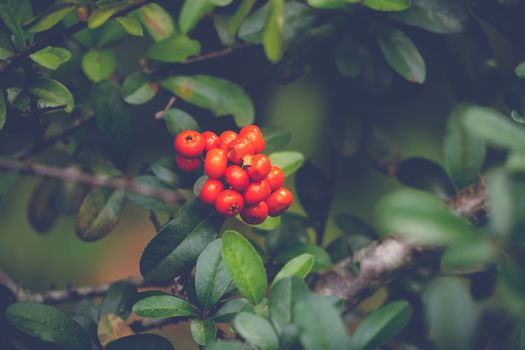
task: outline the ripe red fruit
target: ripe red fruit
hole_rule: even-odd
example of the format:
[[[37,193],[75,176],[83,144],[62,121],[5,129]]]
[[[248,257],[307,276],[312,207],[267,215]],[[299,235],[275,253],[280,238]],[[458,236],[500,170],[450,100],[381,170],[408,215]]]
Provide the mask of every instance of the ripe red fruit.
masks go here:
[[[205,172],[210,178],[217,179],[223,176],[226,170],[228,161],[225,151],[219,148],[214,148],[207,152],[204,164],[204,168]]]
[[[241,217],[246,223],[254,225],[262,223],[266,219],[268,215],[268,206],[265,201],[261,201],[258,205],[254,206],[246,207],[241,212]]]
[[[239,192],[229,189],[228,189],[219,193],[215,201],[215,207],[218,213],[222,214],[221,215],[230,217],[239,214],[243,210],[244,206],[244,202],[243,198]]]
[[[209,150],[214,148],[218,148],[220,145],[219,137],[213,132],[209,131],[206,131],[202,133],[202,138],[204,139],[205,147],[205,151],[209,151]]]
[[[271,164],[270,160],[267,155],[261,154],[257,154],[252,157],[247,157],[245,163],[245,167],[248,174],[254,181],[261,181],[265,179],[269,173],[271,169]]]
[[[264,179],[263,181],[250,183],[246,189],[243,194],[244,201],[247,206],[253,206],[259,204],[259,202],[263,201],[270,195],[271,191],[270,185]]]
[[[254,147],[251,141],[245,138],[237,138],[229,143],[227,150],[227,155],[229,160],[234,163],[239,164],[241,163],[244,156],[247,155],[254,155]]]
[[[249,184],[250,180],[248,175],[241,167],[236,165],[232,165],[227,168],[225,174],[225,178],[227,183],[235,190],[240,192],[244,190]]]
[[[220,141],[220,148],[227,150],[229,143],[238,138],[238,134],[233,131],[229,130],[226,130],[228,131],[224,131],[219,137]]]
[[[192,130],[185,130],[177,135],[174,141],[174,147],[176,152],[180,155],[186,158],[193,158],[197,157],[201,155],[204,149],[205,145],[204,140],[202,136],[199,132]]]
[[[182,156],[178,154],[176,154],[175,160],[178,167],[182,170],[187,172],[191,172],[197,170],[200,166],[202,161],[198,158],[187,158]]]
[[[270,186],[272,191],[274,191],[280,188],[283,184],[285,180],[285,177],[283,172],[280,167],[276,166],[272,166],[270,171],[267,176],[265,180],[268,182]]]
[[[209,205],[214,204],[218,194],[224,190],[224,186],[222,182],[218,180],[212,179],[208,179],[204,184],[199,194],[199,197],[202,202]]]
[[[284,188],[280,188],[271,194],[266,201],[269,211],[269,215],[274,217],[279,215],[285,211],[293,202],[293,194],[288,190]]]
[[[255,153],[261,153],[265,148],[265,142],[261,131],[260,128],[255,125],[250,125],[243,127],[240,131],[239,136],[242,137],[249,139],[253,144],[255,149]]]

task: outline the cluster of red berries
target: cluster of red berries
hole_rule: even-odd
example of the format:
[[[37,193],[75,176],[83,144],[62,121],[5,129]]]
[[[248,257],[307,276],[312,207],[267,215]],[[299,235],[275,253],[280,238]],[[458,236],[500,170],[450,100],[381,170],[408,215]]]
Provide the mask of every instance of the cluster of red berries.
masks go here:
[[[261,130],[256,125],[250,125],[242,128],[238,134],[232,130],[225,131],[219,136],[210,131],[201,133],[191,130],[187,130],[178,134],[174,141],[174,146],[176,153],[176,162],[179,168],[184,171],[194,171],[199,168],[204,155],[204,171],[208,178],[200,191],[199,198],[204,203],[213,205],[220,214],[230,217],[239,214],[244,221],[249,224],[260,224],[269,216],[278,216],[290,206],[293,200],[292,192],[282,187],[285,179],[283,171],[277,166],[272,166],[269,157],[261,153],[265,147],[265,143]]]

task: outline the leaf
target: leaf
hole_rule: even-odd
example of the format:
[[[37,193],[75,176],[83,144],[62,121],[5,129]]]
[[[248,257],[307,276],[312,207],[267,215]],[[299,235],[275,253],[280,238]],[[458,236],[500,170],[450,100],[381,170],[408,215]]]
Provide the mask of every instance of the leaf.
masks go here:
[[[263,44],[266,56],[271,62],[276,63],[281,59],[284,49],[283,37],[284,17],[284,0],[270,0],[268,4],[267,14],[263,32]]]
[[[270,323],[264,318],[260,316],[246,312],[240,312],[235,318],[233,323],[236,331],[251,344],[262,350],[275,350],[279,349],[279,341],[275,332]]]
[[[108,313],[102,316],[98,324],[97,331],[97,336],[102,346],[105,347],[111,342],[120,338],[126,337],[134,334],[130,327],[126,323],[123,319],[116,315]]]
[[[264,231],[270,231],[276,229],[281,223],[281,216],[274,217],[268,216],[262,223],[254,225],[244,223],[240,217],[241,216],[237,216],[236,218],[241,221],[245,224],[257,230],[260,230],[257,232]]]
[[[7,112],[7,108],[4,96],[0,92],[0,130],[4,127],[6,120]],[[0,194],[4,193],[5,192],[0,189]],[[0,187],[4,187],[2,186],[0,186]]]
[[[156,43],[157,42],[169,37],[173,34],[177,34],[175,28],[175,24],[171,15],[162,7],[155,3],[144,6],[136,12],[136,15],[146,30]]]
[[[59,2],[52,5],[35,17],[25,24],[24,27],[27,31],[35,33],[44,31],[50,29],[68,15],[71,11],[77,7],[77,4],[73,3],[63,2]]]
[[[303,165],[304,161],[304,156],[302,153],[295,151],[278,151],[280,152],[275,152],[269,155],[270,160],[272,165],[280,167],[286,177],[292,174],[296,171]]]
[[[150,101],[156,94],[158,90],[158,84],[151,82],[149,77],[145,74],[139,71],[131,74],[127,76],[123,83],[121,91],[122,96],[125,102],[135,105],[143,104]]]
[[[271,126],[267,126],[262,128],[262,133],[264,137],[265,143],[265,153],[271,153],[287,145],[291,141],[292,137],[292,132],[289,130],[283,128]]]
[[[209,320],[191,319],[190,329],[193,340],[200,346],[204,346],[215,340],[217,332],[217,328],[214,322]]]
[[[30,93],[39,98],[38,102],[39,108],[63,106],[65,112],[69,113],[73,111],[75,104],[74,99],[70,91],[61,83],[55,80],[46,78],[36,78],[31,84],[29,88]]]
[[[410,7],[412,0],[362,0],[361,3],[365,6],[375,10],[382,11],[401,11],[405,10]]]
[[[48,231],[55,223],[60,213],[60,199],[61,183],[55,179],[47,178],[42,178],[33,191],[29,203],[27,213],[29,222],[34,229],[43,233]]]
[[[263,298],[266,292],[267,284],[267,278],[265,269],[261,258],[249,241],[237,232],[229,230],[223,234],[222,243],[222,257],[231,277],[239,291],[243,295],[253,304],[259,303]]]
[[[216,6],[209,0],[185,0],[179,15],[179,27],[181,32],[185,34],[192,30],[197,24],[202,17],[212,10]]]
[[[0,3],[0,18],[11,32],[14,34],[13,43],[16,49],[23,49],[26,44],[26,40],[31,40],[32,36],[26,34],[21,26],[33,17],[31,4],[31,0],[2,0]]]
[[[505,168],[509,173],[514,174],[524,173],[525,171],[525,152],[513,151],[508,156],[505,164]],[[0,191],[0,195],[2,193],[1,189]]]
[[[174,219],[161,228],[160,232],[154,237],[146,247],[140,261],[140,271],[147,281],[167,281],[179,275],[185,271],[192,268],[200,254],[210,242],[214,240],[224,220],[216,214],[214,209],[199,202],[196,198],[182,207],[178,212]]]
[[[244,126],[252,123],[254,119],[254,107],[250,98],[241,87],[227,80],[205,75],[196,75],[194,76],[174,76],[161,81],[160,85],[178,96],[187,102],[203,108],[211,110],[216,116],[233,115],[237,126]]]
[[[127,16],[123,16],[117,17],[115,19],[122,27],[128,34],[135,36],[143,36],[143,28],[141,24],[132,14],[128,14]]]
[[[469,16],[463,4],[454,0],[412,0],[411,6],[406,10],[389,14],[391,18],[406,24],[422,28],[429,31],[440,34],[445,34],[458,33],[465,30],[469,22]]]
[[[171,36],[155,43],[148,49],[147,54],[148,57],[162,62],[176,63],[185,61],[188,57],[200,54],[201,50],[200,42],[191,39],[185,35],[178,35],[176,36]]]
[[[218,341],[206,346],[205,350],[250,350],[252,349],[242,343],[231,341]]]
[[[115,20],[110,20],[102,26],[99,30],[95,32],[94,38],[96,47],[101,48],[105,46],[115,42],[126,37],[127,33],[119,23]],[[91,45],[88,47],[90,48],[93,46]]]
[[[47,342],[57,344],[65,348],[75,350],[91,350],[91,342],[85,331],[73,319],[63,312],[53,307],[35,302],[21,301],[10,305],[7,309],[5,314],[9,322],[19,330],[23,332]]]
[[[296,191],[301,204],[308,216],[314,221],[324,226],[322,222],[326,222],[332,202],[333,192],[334,185],[331,178],[319,167],[318,167],[308,160],[297,172],[295,179]]]
[[[132,191],[126,191],[126,198],[139,207],[157,212],[163,212],[170,213],[175,211],[175,205],[169,205],[162,200],[155,197],[143,195]],[[143,175],[134,178],[134,180],[137,184],[151,187],[156,188],[160,190],[164,189],[169,190],[173,190],[172,186],[165,183],[156,177],[151,175]]]
[[[94,82],[99,82],[108,78],[113,74],[117,67],[117,61],[116,57],[112,51],[107,49],[101,50],[96,49],[92,49],[83,55],[82,60],[82,68],[84,72],[89,79]]]
[[[294,323],[298,325],[299,329],[299,336],[302,344],[305,350],[316,350],[320,349],[327,350],[354,349],[348,346],[348,337],[342,320],[339,314],[339,310],[335,307],[332,298],[316,295],[308,295],[298,300],[294,306],[293,317]]]
[[[111,314],[127,319],[132,306],[131,303],[137,295],[137,287],[130,283],[125,281],[120,281],[112,284],[108,290],[100,306],[100,313],[99,318],[102,318],[106,314]]]
[[[2,32],[0,32],[0,60],[2,60],[11,56],[14,55],[14,50],[11,44],[11,42],[6,33]]]
[[[374,33],[383,55],[390,66],[399,74],[409,81],[421,84],[423,84],[426,78],[426,65],[424,60],[417,48],[411,39],[400,30],[392,27],[374,26]]]
[[[139,316],[143,317],[158,318],[175,317],[198,316],[198,309],[185,300],[169,295],[159,295],[157,296],[152,296],[142,299],[133,305],[132,311]]]
[[[308,287],[304,281],[296,277],[285,277],[276,282],[275,280],[269,294],[269,313],[271,322],[279,334],[282,334],[286,326],[293,323],[293,310],[296,303],[303,298],[309,295]]]
[[[186,112],[182,110],[176,108],[172,108],[164,114],[164,119],[166,123],[166,127],[172,136],[176,136],[181,132],[185,130],[199,130],[198,124],[194,118]]]
[[[300,243],[304,243],[308,242],[307,230],[311,225],[311,223],[307,217],[288,212],[286,212],[281,215],[281,224],[271,231],[262,231],[257,229],[257,232],[266,236],[266,245],[267,249],[271,255],[275,255],[286,249],[288,247]]]
[[[412,314],[412,309],[409,303],[403,300],[398,300],[382,306],[364,319],[353,334],[351,338],[351,349],[374,349],[381,345],[390,338],[399,333],[407,324]]]
[[[227,25],[228,26],[227,31],[227,35],[235,38],[236,35],[240,27],[248,15],[255,4],[256,0],[242,0],[234,14],[229,18]]]
[[[30,58],[35,62],[46,68],[54,70],[58,68],[61,64],[67,62],[71,57],[71,53],[67,50],[62,48],[50,46],[45,48],[30,55]]]
[[[286,263],[297,257],[306,253],[314,257],[314,266],[310,269],[314,272],[323,270],[332,264],[330,257],[326,251],[321,247],[314,244],[308,243],[297,243],[292,245],[285,247],[279,251],[279,255],[275,258],[278,262],[282,263]]]
[[[522,62],[516,66],[514,71],[516,76],[519,78],[524,78],[525,76],[525,62]]]
[[[236,314],[240,312],[246,308],[246,306],[251,305],[247,300],[243,298],[235,299],[230,300],[223,304],[221,308],[217,311],[213,317],[214,322],[225,322],[229,323],[232,322]]]
[[[490,214],[489,219],[489,224],[490,230],[501,237],[505,237],[512,233],[516,226],[519,216],[519,208],[518,199],[520,196],[520,192],[512,179],[503,168],[498,167],[486,174],[486,188],[487,195],[486,202],[487,210]]]
[[[315,8],[324,9],[340,9],[351,8],[356,5],[351,3],[351,1],[344,0],[307,0],[308,5]],[[353,2],[359,2],[357,1],[352,1]]]
[[[474,239],[479,234],[466,219],[451,212],[441,200],[429,194],[413,190],[403,189],[389,194],[382,199],[376,207],[376,217],[378,225],[381,227],[383,233],[395,233],[425,244],[445,244],[460,241]]]
[[[374,166],[385,175],[394,176],[398,168],[401,156],[399,147],[391,137],[381,129],[373,126],[366,134],[365,139],[365,145],[368,156],[371,160]]]
[[[350,235],[360,235],[368,237],[374,239],[378,237],[374,229],[363,220],[358,217],[348,214],[336,214],[334,218],[335,223],[345,234]]]
[[[447,174],[440,165],[426,158],[415,157],[405,159],[400,163],[397,171],[396,176],[399,182],[406,186],[430,192],[443,199],[447,199],[455,193],[454,187]]]
[[[273,284],[277,283],[280,280],[287,277],[295,276],[299,278],[303,279],[309,274],[313,267],[315,262],[315,257],[311,254],[305,253],[295,257],[287,262],[276,275],[272,283]]]
[[[525,124],[525,117],[520,114],[520,113],[515,110],[512,110],[511,113],[511,118],[516,122],[521,124]]]
[[[122,190],[113,190],[102,188],[94,188],[83,201],[76,219],[75,226],[75,231],[78,237],[84,241],[94,241],[104,237],[112,231],[117,224],[121,214],[125,200],[125,192]]]
[[[481,238],[471,242],[455,244],[447,248],[441,257],[441,271],[448,271],[458,269],[473,269],[487,266],[489,264],[494,262],[497,256],[497,251],[495,246],[488,240],[480,237]]]
[[[139,334],[122,338],[109,343],[105,350],[174,350],[174,348],[170,342],[165,338],[155,334],[145,334]]]
[[[0,196],[6,193],[15,185],[17,181],[19,176],[18,172],[14,171],[9,171],[2,169],[0,169]]]
[[[89,17],[88,22],[88,28],[93,29],[98,28],[108,21],[112,16],[121,11],[133,5],[135,1],[131,0],[121,0],[112,2],[108,5],[102,6],[94,10]]]

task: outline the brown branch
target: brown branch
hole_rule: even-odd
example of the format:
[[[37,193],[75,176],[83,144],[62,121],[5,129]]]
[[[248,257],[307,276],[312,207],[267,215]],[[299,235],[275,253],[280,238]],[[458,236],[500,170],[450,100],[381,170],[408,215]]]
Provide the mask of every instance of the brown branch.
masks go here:
[[[179,64],[190,64],[216,58],[222,57],[252,45],[252,43],[246,42],[242,42],[235,46],[229,46],[217,51],[215,51],[205,54],[199,55],[201,56],[196,56],[189,58]]]
[[[422,246],[404,238],[392,236],[373,242],[366,247],[358,251],[351,257],[345,259],[318,275],[314,281],[312,290],[318,294],[338,296],[346,300],[348,309],[355,306],[378,289],[386,285],[402,274],[419,266],[433,257],[441,251],[442,247],[434,247]],[[487,215],[485,206],[486,194],[484,183],[480,181],[462,191],[449,201],[450,208],[468,217],[475,223],[482,223]]]
[[[28,162],[17,161],[4,159],[0,159],[0,169],[4,169],[17,171],[28,174],[51,177],[73,182],[85,183],[94,187],[99,186],[134,192],[147,196],[160,199],[169,204],[177,203],[181,204],[185,202],[185,198],[180,192],[173,190],[168,190],[142,184],[129,178],[118,178],[84,173],[75,168],[63,168]]]

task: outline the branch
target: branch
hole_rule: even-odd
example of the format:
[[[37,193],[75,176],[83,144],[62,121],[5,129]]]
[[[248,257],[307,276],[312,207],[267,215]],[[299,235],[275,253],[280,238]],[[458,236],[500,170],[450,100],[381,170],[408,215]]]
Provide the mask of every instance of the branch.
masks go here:
[[[23,173],[56,178],[72,182],[86,183],[94,187],[99,186],[135,192],[150,197],[155,197],[169,204],[177,203],[181,204],[185,202],[185,197],[178,191],[162,189],[161,188],[145,185],[128,178],[117,178],[100,175],[95,175],[82,172],[75,168],[63,168],[28,162],[16,161],[4,159],[0,159],[0,169],[4,169],[18,171]]]
[[[206,54],[202,54],[202,55],[189,58],[179,64],[190,64],[216,58],[225,56],[230,54],[236,51],[247,47],[252,45],[252,43],[246,42],[242,42],[235,46],[229,46],[217,51],[214,51]]]
[[[393,236],[373,242],[368,246],[358,251],[351,257],[345,259],[318,275],[314,281],[312,290],[316,293],[341,297],[347,301],[347,307],[351,308],[372,294],[378,289],[386,285],[402,274],[419,266],[441,252],[442,247],[427,247],[419,245],[407,239]],[[468,217],[475,223],[482,223],[486,216],[486,209],[485,205],[486,195],[485,185],[481,181],[462,191],[449,201],[450,208]]]

